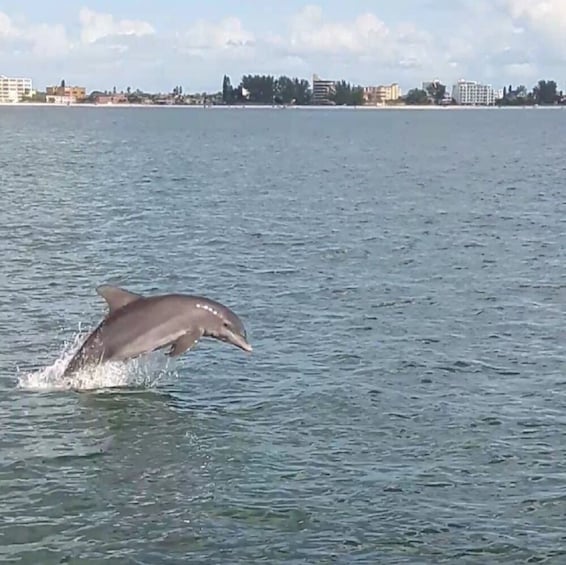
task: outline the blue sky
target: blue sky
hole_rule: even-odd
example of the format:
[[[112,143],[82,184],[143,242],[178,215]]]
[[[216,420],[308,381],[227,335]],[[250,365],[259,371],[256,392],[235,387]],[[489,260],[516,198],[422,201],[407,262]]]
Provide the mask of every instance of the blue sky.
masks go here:
[[[286,74],[311,79],[314,72],[325,78],[344,79],[366,86],[399,82],[404,90],[436,78],[450,85],[460,78],[483,81],[499,87],[509,84],[524,84],[530,88],[540,78],[557,80],[560,88],[566,87],[566,0],[349,0],[264,2],[260,0],[214,1],[87,0],[79,2],[0,0],[0,74],[31,76],[37,89],[64,79],[69,83],[85,85],[88,89],[135,88],[168,91],[179,83],[187,91],[217,91],[226,72],[236,84],[244,73]]]

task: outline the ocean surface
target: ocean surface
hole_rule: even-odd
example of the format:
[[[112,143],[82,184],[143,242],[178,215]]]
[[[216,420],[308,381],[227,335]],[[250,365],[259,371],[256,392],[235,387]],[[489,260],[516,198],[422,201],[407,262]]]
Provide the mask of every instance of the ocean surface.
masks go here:
[[[327,564],[566,563],[566,166],[563,143],[566,113],[559,110],[420,111],[58,108],[1,108],[0,124],[0,562],[38,565],[107,563],[126,564],[227,563]],[[244,321],[254,350],[250,355],[226,344],[206,339],[183,357],[166,362],[162,353],[64,380],[60,375],[73,350],[103,316],[107,307],[94,288],[108,282],[139,293],[202,293],[232,307]]]

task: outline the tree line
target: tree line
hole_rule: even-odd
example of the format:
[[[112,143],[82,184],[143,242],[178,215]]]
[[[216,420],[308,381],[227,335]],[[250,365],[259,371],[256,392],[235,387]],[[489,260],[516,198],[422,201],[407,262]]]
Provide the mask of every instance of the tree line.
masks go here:
[[[235,104],[247,102],[260,104],[299,105],[307,105],[312,103],[313,99],[311,86],[308,80],[283,75],[277,78],[271,75],[251,75],[244,75],[237,86],[233,86],[229,75],[224,75],[222,85],[222,101],[226,104]],[[328,97],[329,101],[339,105],[363,105],[363,90],[361,86],[353,85],[345,81],[334,82],[334,88]]]
[[[224,75],[222,86],[222,101],[227,104],[250,102],[260,104],[291,104],[304,105],[310,103],[312,96],[309,82],[304,79],[281,76],[277,78],[271,75],[251,75],[244,75],[237,86],[233,86],[229,75]]]
[[[446,86],[438,81],[434,81],[428,85],[426,89],[415,88],[408,91],[405,97],[405,103],[411,105],[420,105],[437,104],[437,105],[445,103],[447,97],[445,97],[447,90]]]
[[[205,93],[192,95],[187,95],[181,85],[174,86],[169,95],[177,103],[183,104],[186,98],[200,96],[205,102],[231,104],[253,103],[271,105],[307,105],[313,103],[313,95],[311,85],[308,80],[295,77],[251,74],[242,76],[238,86],[233,86],[229,76],[224,74],[221,92],[210,94]],[[516,87],[509,85],[504,88],[501,96],[495,102],[497,106],[516,106],[566,104],[566,98],[563,92],[559,91],[555,80],[540,80],[530,91],[523,84]],[[447,86],[438,81],[434,81],[425,88],[412,88],[397,101],[409,105],[456,104],[451,96],[447,95]],[[333,82],[333,87],[326,98],[330,104],[355,106],[364,104],[364,90],[362,86],[342,80]],[[128,86],[125,92],[120,92],[128,102],[133,103],[148,100],[156,101],[168,95],[149,93]],[[111,90],[93,91],[86,97],[85,102],[94,101],[98,95],[118,94],[115,85]],[[61,86],[65,88],[65,81],[61,80]],[[45,93],[38,93],[45,99]]]
[[[496,100],[496,104],[502,106],[525,105],[545,105],[562,104],[566,103],[563,91],[558,91],[556,82],[553,80],[539,80],[530,92],[523,84],[515,88],[511,85],[503,88],[503,96]],[[405,97],[405,103],[415,105],[444,104],[455,104],[455,101],[450,97],[446,98],[446,86],[438,82],[433,82],[425,89],[416,88],[409,90]]]
[[[539,80],[532,90],[528,91],[524,85],[520,85],[514,89],[512,85],[503,88],[503,96],[497,103],[502,106],[525,105],[545,105],[564,104],[564,93],[558,90],[555,80]]]

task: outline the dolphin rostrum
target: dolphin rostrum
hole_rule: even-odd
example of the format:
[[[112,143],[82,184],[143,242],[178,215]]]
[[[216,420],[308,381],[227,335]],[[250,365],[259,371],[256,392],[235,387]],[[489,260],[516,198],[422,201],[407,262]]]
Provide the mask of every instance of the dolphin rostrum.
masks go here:
[[[226,306],[205,297],[179,294],[143,296],[112,285],[99,285],[95,291],[106,300],[108,307],[108,314],[88,337],[66,367],[64,374],[67,375],[87,365],[129,359],[166,347],[171,346],[167,354],[172,357],[178,356],[194,346],[203,337],[211,337],[236,346],[249,353],[253,349],[248,342],[245,328],[238,316]]]

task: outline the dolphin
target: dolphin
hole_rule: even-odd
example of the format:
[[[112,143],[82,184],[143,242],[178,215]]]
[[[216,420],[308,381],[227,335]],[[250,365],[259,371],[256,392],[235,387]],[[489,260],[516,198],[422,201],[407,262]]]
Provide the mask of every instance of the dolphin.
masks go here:
[[[247,352],[252,352],[243,323],[233,311],[218,302],[202,296],[175,294],[144,296],[116,286],[105,284],[96,287],[96,292],[106,301],[108,308],[107,315],[86,339],[65,368],[64,375],[68,375],[86,366],[111,361],[124,361],[169,346],[168,356],[175,357],[194,347],[202,337],[210,337],[236,346]]]

